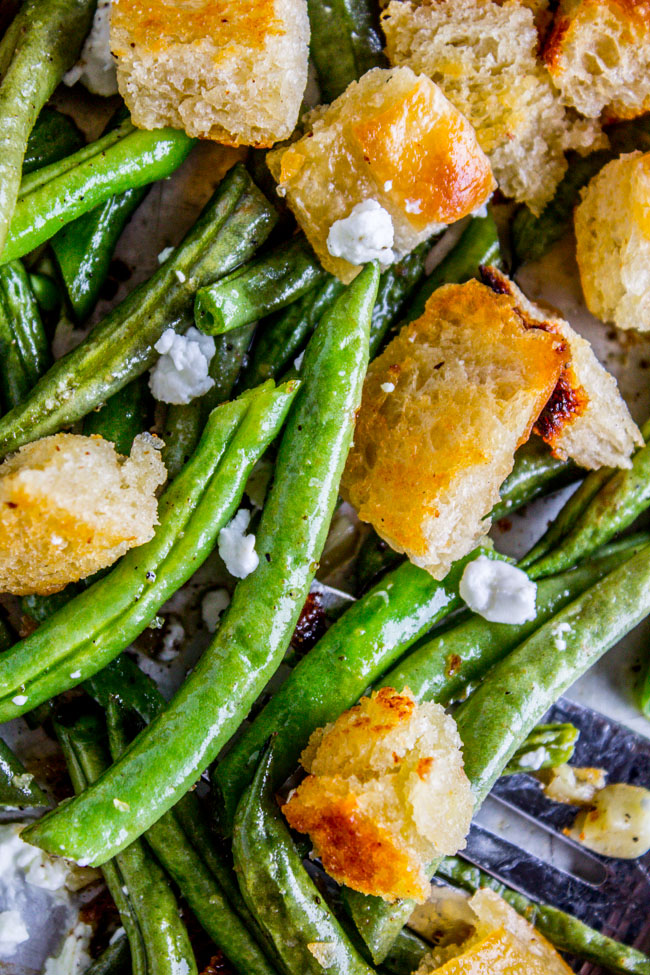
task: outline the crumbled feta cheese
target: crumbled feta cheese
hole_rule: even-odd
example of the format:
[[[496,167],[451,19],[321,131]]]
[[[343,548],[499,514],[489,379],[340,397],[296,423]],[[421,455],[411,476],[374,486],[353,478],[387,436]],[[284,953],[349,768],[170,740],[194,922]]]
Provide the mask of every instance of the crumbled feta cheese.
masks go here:
[[[185,630],[180,621],[172,617],[167,619],[165,632],[163,639],[162,649],[158,655],[158,659],[164,661],[168,661],[176,657],[183,642],[185,637]]]
[[[93,932],[92,927],[79,921],[66,937],[59,953],[56,957],[51,957],[46,960],[43,975],[77,975],[85,970],[90,963],[89,947]]]
[[[260,560],[254,548],[256,536],[244,534],[250,521],[251,513],[246,509],[240,509],[230,523],[220,531],[218,541],[219,554],[224,562],[229,573],[237,578],[246,578],[257,566]]]
[[[524,571],[506,562],[489,559],[486,555],[481,555],[466,566],[459,587],[459,593],[470,609],[492,622],[518,625],[535,618],[537,585],[530,580]]]
[[[28,699],[26,695],[17,695],[12,698],[12,703],[19,707],[24,705]]]
[[[7,824],[0,827],[0,875],[5,877],[17,871],[22,872],[28,884],[50,891],[58,891],[65,888],[69,870],[69,863],[62,859],[50,857],[43,851],[23,841],[20,837],[21,824]]]
[[[98,0],[92,26],[83,46],[79,61],[64,75],[63,82],[70,87],[80,81],[92,93],[103,96],[111,96],[118,92],[116,69],[110,50],[110,16],[111,0]]]
[[[518,759],[518,763],[520,767],[534,771],[539,770],[542,766],[548,755],[547,749],[543,746],[541,746],[536,749],[532,750],[521,755]]]
[[[207,392],[214,385],[214,381],[209,375],[209,365],[215,352],[215,340],[210,336],[206,336],[191,326],[185,335],[178,334],[171,328],[167,328],[153,348],[161,355],[150,373],[149,385],[154,398],[163,402],[175,404],[186,404]]]
[[[204,597],[201,604],[201,613],[204,624],[209,632],[213,633],[216,631],[219,620],[223,612],[230,603],[230,596],[228,592],[225,588],[219,588],[214,590],[209,591]]]
[[[0,912],[0,957],[7,957],[14,954],[17,946],[25,941],[29,938],[29,932],[18,910],[7,910]]]
[[[180,269],[176,269],[174,273],[180,283],[185,283],[187,279],[187,277],[185,273],[181,270]]]
[[[81,672],[80,670],[76,670],[72,672],[71,671],[70,675],[70,679],[76,680],[80,678],[81,676]]]
[[[386,382],[380,385],[381,390],[385,393],[392,393],[395,389],[395,384],[391,382]]]
[[[348,261],[352,264],[358,265],[376,260],[385,267],[396,259],[393,252],[394,232],[391,215],[374,199],[368,199],[355,205],[348,216],[333,223],[330,228],[327,240],[327,247],[330,254]]]
[[[157,256],[158,263],[162,264],[173,254],[174,250],[174,246],[168,246],[161,251]]]
[[[130,805],[116,797],[113,800],[113,804],[116,809],[122,812],[126,812],[130,810]]]
[[[301,370],[306,350],[303,350],[298,357],[294,358],[294,367],[297,371]]]

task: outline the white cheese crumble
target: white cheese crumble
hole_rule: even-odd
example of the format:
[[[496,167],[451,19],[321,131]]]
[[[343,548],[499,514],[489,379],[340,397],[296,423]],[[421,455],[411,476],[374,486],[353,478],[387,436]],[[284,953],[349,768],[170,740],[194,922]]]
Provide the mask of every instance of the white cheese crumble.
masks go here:
[[[46,960],[43,975],[77,975],[88,967],[91,960],[89,952],[89,948],[93,932],[92,927],[79,921],[66,937],[59,953],[56,957],[51,957]]]
[[[157,261],[161,266],[174,252],[174,246],[168,246],[161,251],[157,256]]]
[[[394,229],[390,214],[375,199],[367,199],[353,207],[348,216],[333,223],[328,233],[327,246],[329,253],[334,257],[341,258],[355,265],[361,265],[375,260],[386,267],[396,259],[392,249],[394,241]]]
[[[506,562],[490,559],[482,554],[466,566],[458,589],[461,597],[472,611],[492,622],[518,625],[535,618],[537,585],[530,580],[524,571]]]
[[[547,749],[543,746],[538,747],[538,748],[525,753],[519,756],[518,763],[521,768],[529,769],[533,771],[539,770],[542,766],[548,755]]]
[[[92,26],[83,46],[79,61],[64,75],[63,82],[70,87],[80,81],[92,93],[103,96],[111,96],[118,92],[116,69],[110,50],[110,22],[111,0],[98,0]]]
[[[255,535],[246,535],[245,531],[250,521],[251,513],[246,509],[240,509],[232,520],[220,531],[218,539],[218,547],[219,553],[229,573],[237,578],[245,578],[256,568],[260,560],[255,550]]]
[[[14,954],[17,946],[25,941],[29,938],[29,932],[18,910],[7,910],[0,912],[0,957],[7,957]]]
[[[114,797],[113,802],[114,807],[119,811],[126,812],[130,810],[130,805],[123,801],[118,798]]]
[[[12,703],[19,707],[23,706],[27,701],[28,699],[26,695],[17,695],[12,698]]]
[[[380,385],[381,390],[385,393],[392,393],[395,389],[395,384],[391,382],[386,382]]]
[[[76,680],[80,678],[81,676],[81,670],[76,670],[72,672],[71,671],[70,675],[70,679]]]
[[[162,649],[158,655],[158,659],[164,661],[169,661],[176,657],[185,638],[185,629],[179,620],[172,618],[168,618],[162,644]]]
[[[209,632],[213,633],[216,631],[219,620],[222,614],[230,603],[230,596],[228,592],[225,588],[219,588],[214,590],[209,591],[204,597],[201,604],[201,613],[204,624]]]
[[[160,353],[160,358],[150,372],[149,384],[152,394],[158,401],[175,404],[186,404],[207,392],[214,385],[214,381],[209,375],[209,366],[215,351],[215,341],[211,336],[207,336],[192,326],[185,335],[178,334],[171,328],[167,328],[153,348]]]
[[[4,878],[17,871],[22,872],[28,884],[50,891],[58,891],[65,887],[69,872],[69,864],[65,860],[51,858],[43,851],[23,841],[20,837],[21,825],[17,824],[0,825],[0,875]]]

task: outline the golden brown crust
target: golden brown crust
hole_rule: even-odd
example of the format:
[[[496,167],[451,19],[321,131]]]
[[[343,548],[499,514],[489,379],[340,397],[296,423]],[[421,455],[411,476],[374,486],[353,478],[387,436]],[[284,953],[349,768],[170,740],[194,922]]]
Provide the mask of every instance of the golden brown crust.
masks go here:
[[[156,487],[165,479],[165,471],[158,450],[146,441],[135,443],[130,460],[116,455],[113,445],[100,438],[60,434],[28,445],[0,465],[0,590],[18,594],[49,594],[112,563],[129,549],[150,539],[157,519]]]
[[[327,777],[308,776],[283,808],[283,812],[291,826],[299,832],[308,833],[327,873],[340,883],[367,894],[384,897],[392,901],[398,898],[410,898],[421,899],[427,896],[429,883],[421,865],[413,863],[412,857],[397,843],[394,835],[362,812],[356,796],[351,793],[342,794],[329,788]]]
[[[410,555],[425,558],[430,547],[430,519],[441,517],[441,499],[463,489],[465,476],[477,470],[489,470],[500,450],[499,428],[516,430],[512,449],[528,438],[533,424],[553,391],[568,356],[563,340],[539,329],[526,328],[511,296],[499,295],[475,280],[462,285],[447,285],[431,295],[422,317],[405,327],[368,369],[355,437],[342,482],[343,495],[355,506],[361,519],[370,522],[381,535]],[[521,393],[516,415],[512,415],[513,403]]]

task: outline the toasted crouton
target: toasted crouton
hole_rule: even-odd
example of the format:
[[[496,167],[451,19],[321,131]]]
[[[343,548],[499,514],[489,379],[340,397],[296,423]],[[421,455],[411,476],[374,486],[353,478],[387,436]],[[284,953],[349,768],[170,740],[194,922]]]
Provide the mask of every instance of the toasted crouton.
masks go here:
[[[467,553],[490,528],[488,515],[499,498],[499,487],[512,469],[515,449],[525,441],[556,385],[569,355],[562,338],[524,324],[511,297],[497,294],[473,279],[463,285],[445,285],[429,298],[422,317],[407,325],[368,369],[351,452],[342,479],[342,494],[388,543],[437,578],[443,578],[454,560]]]
[[[324,267],[348,283],[361,269],[344,259],[331,256],[326,242],[332,223],[348,217],[354,206],[370,199],[380,204],[392,217],[395,255],[400,258],[437,230],[465,216],[487,201],[495,185],[487,160],[470,125],[427,77],[418,77],[408,68],[390,70],[375,68],[353,83],[328,107],[313,112],[311,132],[290,146],[270,152],[267,158],[271,172]]]
[[[406,65],[429,76],[474,126],[480,144],[489,157],[497,183],[504,194],[526,204],[537,214],[551,198],[567,167],[564,154],[566,149],[588,150],[604,142],[597,123],[570,117],[562,103],[543,64],[537,58],[538,35],[532,9],[514,0],[498,3],[487,0],[392,0],[381,19],[387,42],[387,53],[392,64]]]
[[[582,200],[576,209],[574,219],[577,244],[577,257],[583,293],[589,310],[604,321],[623,329],[650,330],[650,154],[630,153],[610,162],[592,179],[582,193]]]
[[[282,809],[292,828],[308,833],[326,871],[336,880],[364,893],[377,895],[391,902],[403,896],[426,900],[430,886],[425,867],[432,859],[462,849],[474,809],[470,784],[464,772],[460,738],[453,720],[437,703],[416,704],[408,688],[398,694],[393,688],[384,688],[342,714],[336,722],[314,732],[300,760],[309,774]]]
[[[594,469],[605,466],[627,468],[631,466],[631,456],[635,447],[643,445],[643,438],[619,392],[616,380],[598,361],[589,342],[574,331],[570,324],[558,316],[550,314],[527,299],[518,287],[496,268],[483,268],[482,279],[499,293],[510,295],[514,300],[516,310],[528,327],[542,328],[565,339],[570,357],[556,387],[535,425],[535,430],[552,448],[555,455],[564,459],[570,458],[583,467]]]
[[[550,72],[566,103],[585,115],[596,118],[603,110],[608,117],[629,118],[650,111],[650,3],[646,0],[561,0],[552,30],[544,49],[544,58]]]
[[[230,145],[254,145],[266,147],[290,136],[296,124],[307,77],[309,29],[306,0],[194,0],[189,4],[184,0],[113,0],[111,20],[111,49],[117,60],[118,86],[136,125],[149,130],[168,125],[185,130],[189,135],[213,140]]]
[[[112,444],[97,436],[60,434],[41,439],[23,447],[0,465],[0,592],[49,594],[62,589],[67,583],[81,579],[112,563],[129,549],[150,540],[157,522],[156,488],[166,479],[166,471],[153,437],[145,434],[135,438],[129,459],[117,454]]]

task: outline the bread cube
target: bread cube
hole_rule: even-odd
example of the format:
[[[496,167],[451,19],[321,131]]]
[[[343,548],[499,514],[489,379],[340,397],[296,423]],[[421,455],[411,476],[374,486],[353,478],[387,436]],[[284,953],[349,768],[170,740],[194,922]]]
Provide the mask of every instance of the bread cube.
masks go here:
[[[590,311],[605,322],[611,322],[622,329],[650,330],[650,154],[630,153],[610,162],[593,178],[582,192],[582,199],[575,211],[574,221],[577,246],[576,254],[585,301]]]
[[[538,37],[533,10],[516,0],[499,3],[488,0],[446,0],[432,3],[415,0],[392,0],[382,17],[389,59],[393,65],[405,65],[430,77],[474,126],[479,143],[488,156],[499,187],[506,196],[525,203],[537,214],[552,197],[567,167],[564,153],[568,148],[587,151],[606,143],[596,122],[578,119],[566,111],[546,69],[537,57]]]
[[[137,126],[147,129],[169,126],[186,130],[187,134],[227,144],[267,147],[290,136],[296,124],[307,79],[309,28],[306,0],[194,0],[189,4],[183,0],[113,0],[111,20],[111,49],[117,60],[118,87]]]
[[[401,257],[437,230],[457,220],[484,204],[495,188],[488,161],[479,146],[472,127],[427,77],[418,77],[408,68],[390,69],[375,68],[347,88],[329,107],[318,109],[311,116],[311,132],[288,147],[271,151],[267,157],[269,168],[324,267],[348,283],[361,268],[329,253],[327,239],[332,223],[348,217],[354,206],[369,200],[377,201],[392,217],[395,255]]]
[[[145,433],[135,438],[129,459],[117,454],[113,444],[97,436],[59,434],[43,438],[23,447],[0,465],[0,592],[50,594],[115,562],[126,550],[150,540],[158,520],[155,490],[167,477],[158,447],[162,442]]]
[[[482,279],[499,293],[511,295],[518,312],[528,327],[541,328],[565,340],[569,354],[569,360],[553,393],[535,424],[535,430],[552,448],[554,453],[563,459],[570,458],[583,467],[596,469],[604,466],[630,468],[633,449],[644,444],[642,435],[632,419],[614,378],[599,362],[589,342],[577,333],[567,321],[528,300],[516,285],[495,268],[482,269]]]
[[[556,386],[568,358],[565,340],[540,328],[526,328],[512,297],[498,294],[474,279],[465,284],[440,287],[428,300],[423,316],[405,327],[368,369],[351,452],[342,479],[342,494],[391,546],[441,580],[453,562],[471,550],[490,528],[489,513],[499,498],[499,487],[512,469],[516,448],[527,439],[536,420]]]
[[[561,0],[552,31],[544,48],[544,58],[554,82],[561,92],[566,104],[571,105],[584,115],[596,118],[603,112],[611,118],[631,118],[650,110],[650,7],[646,0]]]
[[[360,891],[392,901],[402,896],[425,900],[431,887],[425,867],[432,859],[456,852],[465,845],[474,805],[469,782],[464,772],[460,738],[453,719],[436,703],[416,704],[410,691],[384,688],[342,714],[334,723],[314,732],[300,760],[309,773],[282,809],[292,828],[308,833],[326,871],[338,881]]]

